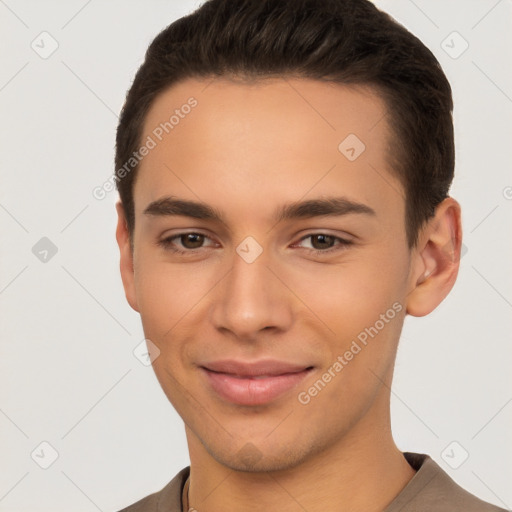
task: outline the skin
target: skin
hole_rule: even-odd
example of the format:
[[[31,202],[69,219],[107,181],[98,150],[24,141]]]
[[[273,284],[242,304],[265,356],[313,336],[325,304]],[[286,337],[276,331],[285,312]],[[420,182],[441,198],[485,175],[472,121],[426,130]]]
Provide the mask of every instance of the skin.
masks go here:
[[[459,204],[450,197],[440,204],[434,217],[421,229],[418,244],[410,250],[406,241],[404,190],[387,163],[388,129],[385,105],[372,89],[328,84],[306,79],[268,79],[246,84],[226,77],[213,80],[187,80],[165,91],[155,101],[146,118],[142,141],[192,95],[199,104],[142,160],[134,188],[135,227],[131,241],[122,206],[119,202],[117,236],[121,257],[121,273],[128,303],[141,315],[145,335],[161,352],[152,365],[165,394],[184,420],[191,463],[190,505],[201,512],[331,510],[382,511],[415,475],[392,439],[389,412],[391,379],[399,337],[405,315],[424,316],[433,310],[451,290],[457,275],[461,235]],[[249,360],[273,358],[314,367],[301,385],[266,405],[239,406],[222,399],[209,387],[199,367],[204,362],[226,358]],[[397,302],[403,308],[308,404],[301,404],[296,396],[316,383],[365,328],[370,327]],[[274,212],[287,203],[337,196],[365,205],[376,212],[275,220]],[[171,215],[148,215],[143,212],[150,203],[166,196],[205,203],[222,213],[222,221]],[[367,147],[352,163],[338,149],[338,144],[353,132]],[[249,235],[264,249],[252,264],[247,263],[236,251],[237,246]],[[189,252],[181,255],[157,242],[184,232],[206,234],[202,248],[176,237],[170,246]],[[327,247],[316,235],[325,234],[352,242],[347,245],[328,237]]]

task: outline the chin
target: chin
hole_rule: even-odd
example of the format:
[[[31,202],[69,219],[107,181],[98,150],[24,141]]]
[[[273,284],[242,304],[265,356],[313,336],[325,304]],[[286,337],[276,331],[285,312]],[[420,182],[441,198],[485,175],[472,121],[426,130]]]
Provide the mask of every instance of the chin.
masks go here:
[[[218,463],[235,471],[252,473],[285,471],[296,467],[300,465],[315,454],[321,451],[321,448],[316,449],[312,446],[296,446],[292,448],[284,446],[284,442],[277,445],[268,444],[263,446],[264,443],[253,443],[249,441],[244,444],[236,451],[226,451],[224,447],[216,446],[207,446],[206,448],[209,453]]]

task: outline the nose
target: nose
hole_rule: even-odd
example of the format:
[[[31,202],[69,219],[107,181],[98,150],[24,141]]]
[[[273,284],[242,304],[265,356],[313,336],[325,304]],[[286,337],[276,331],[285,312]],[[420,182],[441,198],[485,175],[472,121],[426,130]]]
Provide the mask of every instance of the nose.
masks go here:
[[[263,254],[250,264],[235,252],[233,259],[233,265],[231,270],[216,289],[216,293],[213,298],[212,321],[217,330],[231,333],[239,339],[254,341],[262,331],[284,332],[290,328],[293,318],[293,311],[292,296],[289,291],[277,277],[271,261]]]

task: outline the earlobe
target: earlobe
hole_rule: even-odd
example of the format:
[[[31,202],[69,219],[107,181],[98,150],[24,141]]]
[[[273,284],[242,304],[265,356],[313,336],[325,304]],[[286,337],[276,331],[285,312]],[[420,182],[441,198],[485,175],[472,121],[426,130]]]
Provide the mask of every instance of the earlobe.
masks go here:
[[[410,278],[410,290],[406,302],[406,312],[413,316],[425,316],[434,310],[444,299],[453,287],[458,273],[462,240],[461,216],[460,205],[452,198],[448,198],[438,205],[434,217],[428,221],[420,234],[417,246],[414,250]]]
[[[139,312],[136,295],[134,273],[133,254],[130,235],[127,224],[124,209],[122,204],[120,201],[116,203],[116,208],[118,216],[118,221],[116,231],[116,238],[120,252],[120,268],[121,276],[126,297],[129,304],[135,311]]]

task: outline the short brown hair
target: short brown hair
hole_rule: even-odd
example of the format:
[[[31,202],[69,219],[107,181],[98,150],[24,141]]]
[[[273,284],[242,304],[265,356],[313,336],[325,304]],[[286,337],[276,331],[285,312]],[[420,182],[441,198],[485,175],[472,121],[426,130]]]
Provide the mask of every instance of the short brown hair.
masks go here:
[[[407,239],[411,248],[416,243],[419,229],[434,214],[436,206],[446,197],[453,177],[455,156],[452,114],[453,105],[451,87],[436,58],[422,42],[387,14],[379,10],[369,0],[208,0],[197,10],[169,25],[152,42],[128,92],[117,130],[115,165],[119,170],[140,146],[144,119],[157,95],[174,84],[185,79],[232,75],[252,79],[279,76],[300,77],[343,84],[358,84],[371,86],[386,102],[393,140],[389,156],[390,166],[399,178],[405,190]],[[132,234],[135,224],[133,193],[137,167],[117,180],[117,186],[126,216],[129,230]]]

